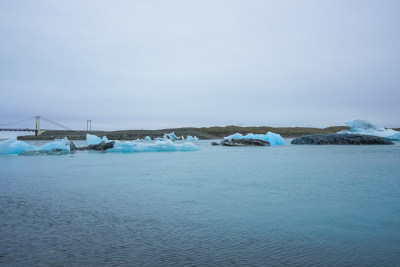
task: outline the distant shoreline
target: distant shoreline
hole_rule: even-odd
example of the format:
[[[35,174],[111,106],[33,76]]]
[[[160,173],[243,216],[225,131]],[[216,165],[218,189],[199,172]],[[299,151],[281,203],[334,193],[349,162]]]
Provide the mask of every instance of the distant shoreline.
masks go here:
[[[88,133],[99,136],[106,136],[110,139],[117,140],[127,140],[142,139],[149,135],[153,139],[157,137],[162,137],[166,133],[174,132],[178,136],[182,136],[186,137],[187,135],[196,136],[201,140],[219,139],[235,133],[248,134],[246,133],[260,134],[264,134],[270,131],[271,132],[279,134],[285,138],[292,138],[310,134],[327,134],[336,133],[342,130],[347,130],[350,128],[346,126],[333,126],[325,128],[299,127],[266,127],[268,126],[254,127],[224,126],[226,127],[208,127],[196,128],[192,127],[182,128],[176,128],[153,130],[130,130],[108,131],[91,131]],[[62,138],[66,137],[71,140],[85,140],[86,138],[87,131],[52,130],[48,130],[37,136],[32,135],[24,136],[18,136],[17,140],[53,140],[56,138]]]

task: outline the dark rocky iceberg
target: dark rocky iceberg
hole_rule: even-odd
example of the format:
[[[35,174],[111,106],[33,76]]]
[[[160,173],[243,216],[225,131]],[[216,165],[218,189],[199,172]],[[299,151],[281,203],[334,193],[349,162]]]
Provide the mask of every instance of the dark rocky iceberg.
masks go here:
[[[222,140],[220,144],[223,146],[270,146],[270,143],[266,141],[257,139],[237,139],[234,138],[230,139],[226,139]],[[214,143],[213,145],[215,145]]]
[[[291,144],[304,144],[325,145],[329,144],[340,145],[389,145],[394,143],[386,139],[376,136],[365,135],[359,134],[321,134],[319,135],[308,135],[297,138],[291,141]]]
[[[113,148],[115,143],[114,141],[107,142],[107,143],[103,141],[101,143],[97,144],[90,145],[81,147],[76,147],[74,143],[71,140],[70,145],[70,151],[72,152],[77,150],[81,151],[88,150],[100,151],[104,151],[110,148]]]

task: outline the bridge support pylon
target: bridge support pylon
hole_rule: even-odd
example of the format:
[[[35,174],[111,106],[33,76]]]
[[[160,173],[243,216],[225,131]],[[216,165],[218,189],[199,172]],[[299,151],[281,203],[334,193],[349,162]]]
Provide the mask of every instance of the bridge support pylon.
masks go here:
[[[35,136],[38,136],[40,133],[40,116],[36,116],[35,119],[36,117],[36,125],[35,132]]]

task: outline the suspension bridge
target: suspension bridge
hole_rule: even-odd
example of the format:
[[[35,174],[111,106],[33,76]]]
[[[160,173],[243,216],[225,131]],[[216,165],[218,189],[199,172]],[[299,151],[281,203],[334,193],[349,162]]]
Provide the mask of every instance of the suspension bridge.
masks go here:
[[[57,126],[57,129],[69,130],[73,130],[61,124],[46,118],[42,116],[34,116],[23,120],[0,124],[0,131],[17,131],[30,132],[34,132],[36,137],[37,136],[39,135],[43,132],[49,129],[42,129],[41,126],[41,121],[44,121],[54,126]]]

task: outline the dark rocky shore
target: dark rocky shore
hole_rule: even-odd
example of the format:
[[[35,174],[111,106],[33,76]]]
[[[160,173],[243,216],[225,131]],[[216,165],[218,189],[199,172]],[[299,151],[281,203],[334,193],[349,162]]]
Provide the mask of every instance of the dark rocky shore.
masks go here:
[[[303,145],[301,144],[323,145],[371,145],[389,145],[394,143],[384,138],[379,137],[375,136],[355,134],[322,134],[318,135],[308,135],[297,138],[291,141],[291,144],[296,144]]]

